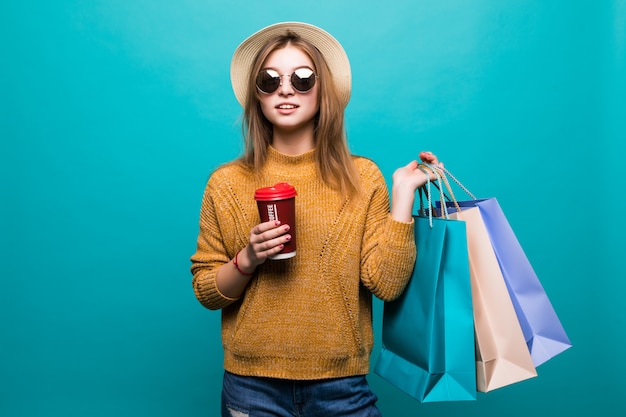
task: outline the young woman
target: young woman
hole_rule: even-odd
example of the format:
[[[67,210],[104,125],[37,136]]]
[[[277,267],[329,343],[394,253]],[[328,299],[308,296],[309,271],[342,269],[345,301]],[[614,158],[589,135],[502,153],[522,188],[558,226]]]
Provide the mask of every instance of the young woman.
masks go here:
[[[385,179],[373,161],[349,154],[344,131],[344,110],[350,96],[350,63],[341,45],[328,33],[309,24],[289,22],[269,26],[247,38],[235,51],[231,66],[231,79],[236,97],[244,108],[245,155],[215,170],[209,179],[202,202],[197,250],[191,259],[195,296],[207,309],[222,309],[222,334],[225,370],[222,395],[222,416],[379,416],[375,397],[366,381],[373,342],[372,321],[372,294],[386,301],[400,296],[412,272],[416,256],[412,220],[414,193],[427,179],[414,160],[393,173],[391,212]],[[296,226],[277,221],[261,222],[254,197],[254,190],[286,181],[296,188]],[[297,228],[297,255],[289,259],[275,260],[268,258],[281,252],[292,237],[289,228]],[[419,157],[425,162],[437,164],[437,157],[424,151]]]

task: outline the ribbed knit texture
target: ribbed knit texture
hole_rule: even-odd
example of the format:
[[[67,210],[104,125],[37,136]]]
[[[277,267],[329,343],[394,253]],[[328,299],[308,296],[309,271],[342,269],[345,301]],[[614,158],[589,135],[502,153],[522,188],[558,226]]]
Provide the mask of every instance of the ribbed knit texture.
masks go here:
[[[363,193],[349,202],[321,181],[316,171],[314,160],[315,150],[296,156],[284,155],[270,147],[267,163],[261,173],[255,174],[237,161],[219,168],[209,178],[202,203],[197,251],[191,258],[194,290],[199,301],[208,309],[222,309],[222,333],[225,369],[235,374],[306,380],[365,374],[369,372],[369,358],[373,343],[372,320],[372,293],[385,301],[398,297],[408,282],[415,260],[415,248],[412,224],[397,222],[390,217],[387,186],[378,167],[370,159],[354,157],[361,178]],[[257,206],[253,197],[255,189],[273,185],[279,182],[290,182],[297,190],[296,211],[297,256],[286,260],[268,260],[257,269],[244,294],[237,300],[224,297],[216,287],[215,276],[218,268],[228,262],[247,244],[251,229],[260,222]]]

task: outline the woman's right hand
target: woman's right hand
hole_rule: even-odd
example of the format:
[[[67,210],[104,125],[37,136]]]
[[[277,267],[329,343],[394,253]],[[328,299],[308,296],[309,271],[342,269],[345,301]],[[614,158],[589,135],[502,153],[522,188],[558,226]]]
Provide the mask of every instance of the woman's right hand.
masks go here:
[[[291,240],[291,235],[289,234],[290,226],[277,221],[269,221],[257,225],[250,231],[249,243],[246,247],[240,254],[239,263],[242,268],[245,266],[247,271],[256,269],[256,267],[265,262],[268,257],[278,254],[283,249],[285,244]]]
[[[231,298],[238,298],[244,291],[256,268],[261,264],[265,262],[268,257],[277,254],[284,248],[284,244],[291,240],[291,236],[288,232],[290,228],[289,225],[284,225],[277,221],[271,221],[258,224],[251,231],[248,245],[236,255],[234,259],[229,263],[218,269],[216,277],[216,284],[220,292],[224,295]]]

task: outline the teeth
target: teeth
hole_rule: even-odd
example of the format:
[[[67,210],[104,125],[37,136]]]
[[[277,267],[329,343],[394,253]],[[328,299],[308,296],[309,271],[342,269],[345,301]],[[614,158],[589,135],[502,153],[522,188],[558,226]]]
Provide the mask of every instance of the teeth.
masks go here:
[[[277,106],[281,109],[293,109],[297,107],[294,105],[279,105],[281,106]]]

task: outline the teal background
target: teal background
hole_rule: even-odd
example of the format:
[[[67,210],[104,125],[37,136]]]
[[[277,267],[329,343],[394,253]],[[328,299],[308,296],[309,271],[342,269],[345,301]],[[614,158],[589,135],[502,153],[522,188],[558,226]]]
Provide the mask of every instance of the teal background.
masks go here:
[[[624,175],[621,166],[626,130],[626,2],[621,0],[558,1],[554,0],[424,0],[287,2],[160,0],[7,0],[0,4],[0,412],[0,416],[218,416],[222,361],[218,313],[203,309],[192,294],[189,256],[194,252],[200,202],[206,179],[214,167],[237,156],[242,148],[239,125],[240,109],[229,86],[230,54],[247,35],[275,21],[300,20],[323,26],[342,42],[352,61],[354,84],[347,119],[351,151],[375,159],[389,181],[394,169],[416,157],[419,150],[433,150],[478,197],[497,196],[575,346],[538,368],[540,377],[478,396],[477,402],[420,404],[372,374],[369,379],[385,416],[498,415],[624,415],[625,336],[623,242]],[[375,331],[379,342],[382,304],[375,304]]]

